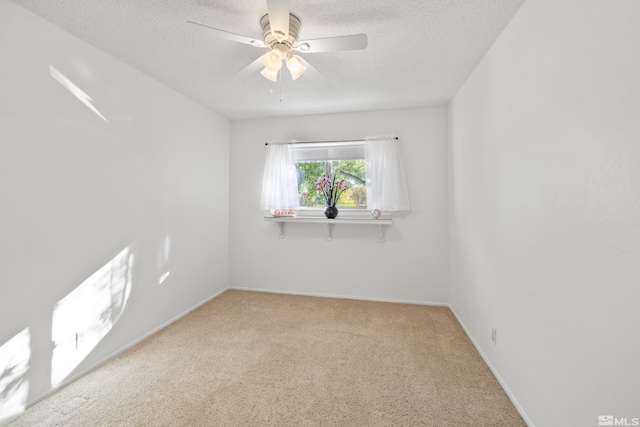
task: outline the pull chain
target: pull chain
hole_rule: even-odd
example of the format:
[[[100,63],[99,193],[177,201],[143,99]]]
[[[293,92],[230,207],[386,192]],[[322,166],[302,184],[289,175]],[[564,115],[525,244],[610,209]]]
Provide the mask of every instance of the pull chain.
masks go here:
[[[280,89],[280,101],[282,104],[282,88],[283,84],[282,73],[282,69],[281,69],[277,72],[279,73]]]

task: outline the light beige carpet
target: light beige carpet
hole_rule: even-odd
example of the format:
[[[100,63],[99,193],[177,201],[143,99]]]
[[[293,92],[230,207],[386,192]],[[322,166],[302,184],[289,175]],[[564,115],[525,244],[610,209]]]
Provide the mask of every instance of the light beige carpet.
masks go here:
[[[173,324],[33,407],[11,422],[11,426],[431,426],[525,426],[524,422],[453,316],[449,308],[235,291],[228,291]]]

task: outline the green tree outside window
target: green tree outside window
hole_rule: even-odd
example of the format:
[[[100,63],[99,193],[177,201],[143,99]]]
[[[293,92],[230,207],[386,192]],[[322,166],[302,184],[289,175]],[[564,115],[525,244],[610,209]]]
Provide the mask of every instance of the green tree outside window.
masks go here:
[[[324,175],[331,176],[337,173],[340,179],[344,178],[349,184],[350,188],[343,193],[336,206],[341,207],[366,207],[365,163],[364,159],[357,159],[355,160],[340,160],[297,162],[296,166],[298,174],[298,186],[300,201],[300,206],[324,206],[324,199],[321,193],[316,190],[316,182],[319,177]]]

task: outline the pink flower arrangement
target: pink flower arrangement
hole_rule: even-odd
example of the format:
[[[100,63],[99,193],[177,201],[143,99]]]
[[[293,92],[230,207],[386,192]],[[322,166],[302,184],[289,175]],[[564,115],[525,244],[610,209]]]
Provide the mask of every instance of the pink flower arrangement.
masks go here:
[[[317,191],[322,193],[325,199],[326,205],[330,207],[334,207],[339,199],[340,195],[346,190],[350,188],[347,183],[344,179],[337,181],[335,175],[331,178],[327,176],[323,176],[319,177],[316,183],[316,187]]]

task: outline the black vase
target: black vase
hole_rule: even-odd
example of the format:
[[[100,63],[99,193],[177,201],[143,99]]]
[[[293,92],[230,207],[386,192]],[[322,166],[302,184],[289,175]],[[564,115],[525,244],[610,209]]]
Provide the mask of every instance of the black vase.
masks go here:
[[[326,206],[324,212],[325,216],[330,219],[334,219],[337,217],[338,213],[338,208],[334,206]]]

